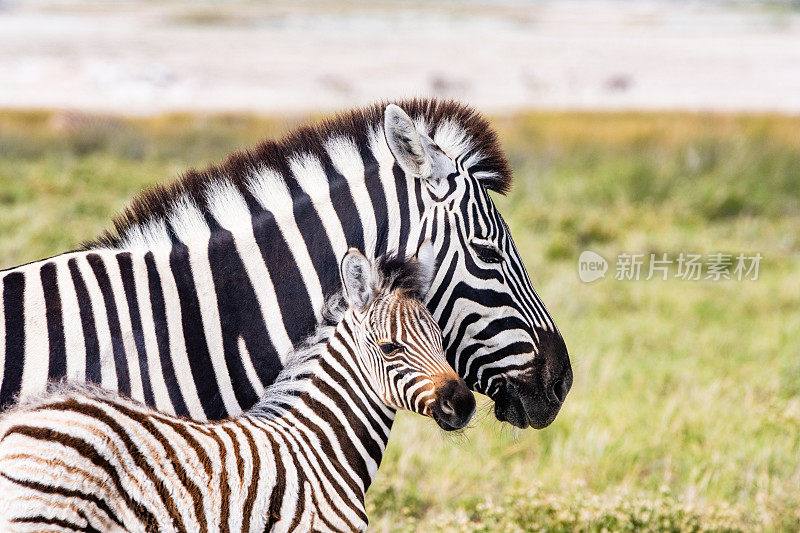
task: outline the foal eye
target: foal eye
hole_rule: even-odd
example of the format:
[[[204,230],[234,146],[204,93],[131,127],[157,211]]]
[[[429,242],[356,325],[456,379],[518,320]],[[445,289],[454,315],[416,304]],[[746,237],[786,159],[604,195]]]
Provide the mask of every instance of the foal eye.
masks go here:
[[[481,260],[487,263],[499,263],[503,261],[503,257],[498,249],[491,245],[473,242],[471,244],[476,253]]]
[[[401,349],[401,346],[395,343],[389,342],[381,343],[380,342],[379,346],[383,354],[389,355]]]

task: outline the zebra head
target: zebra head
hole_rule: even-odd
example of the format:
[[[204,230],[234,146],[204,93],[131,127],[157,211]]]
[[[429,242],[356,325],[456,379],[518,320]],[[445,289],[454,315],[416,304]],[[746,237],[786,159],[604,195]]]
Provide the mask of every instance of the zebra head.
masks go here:
[[[430,137],[424,119],[414,121],[398,105],[388,105],[384,115],[384,135],[396,162],[409,179],[417,180],[417,203],[422,206],[418,242],[428,239],[433,243],[436,265],[433,286],[426,299],[427,305],[443,331],[448,360],[471,389],[488,395],[495,400],[495,417],[519,427],[545,428],[554,420],[572,384],[573,377],[566,346],[554,322],[534,290],[506,224],[490,198],[488,190],[503,192],[508,188],[508,178],[489,171],[485,161],[503,156],[482,153],[465,145],[456,128],[440,123]]]
[[[421,300],[429,290],[433,271],[433,251],[430,243],[424,243],[416,257],[409,260],[394,256],[381,256],[373,266],[367,258],[355,249],[351,249],[341,262],[340,271],[346,300],[350,307],[346,320],[350,321],[352,337],[356,345],[357,360],[376,391],[385,404],[396,409],[403,409],[434,418],[442,429],[451,430],[463,428],[469,421],[475,409],[475,398],[466,385],[447,362],[443,350],[441,332],[436,322]]]

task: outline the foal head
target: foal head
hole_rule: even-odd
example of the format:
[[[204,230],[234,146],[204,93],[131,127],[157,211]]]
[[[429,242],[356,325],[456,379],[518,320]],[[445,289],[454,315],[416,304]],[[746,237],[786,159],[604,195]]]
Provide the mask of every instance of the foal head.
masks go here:
[[[356,348],[356,360],[375,391],[385,404],[396,409],[403,409],[434,418],[441,428],[448,430],[460,429],[468,423],[475,409],[474,395],[445,359],[440,328],[422,301],[430,286],[434,270],[433,248],[425,241],[415,257],[410,259],[383,256],[373,264],[357,250],[351,249],[342,261],[340,270],[346,300],[350,307],[346,316]]]

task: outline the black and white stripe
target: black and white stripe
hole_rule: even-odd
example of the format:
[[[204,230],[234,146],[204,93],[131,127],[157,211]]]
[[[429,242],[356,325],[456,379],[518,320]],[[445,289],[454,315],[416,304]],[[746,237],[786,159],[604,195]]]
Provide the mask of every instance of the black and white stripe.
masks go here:
[[[100,389],[69,387],[11,410],[0,419],[0,530],[5,531],[312,531],[361,531],[368,525],[363,499],[382,459],[397,408],[433,417],[446,429],[464,427],[475,409],[474,397],[445,360],[439,328],[419,298],[431,284],[420,263],[383,258],[374,270],[364,256],[354,251],[345,256],[342,269],[349,306],[332,307],[340,319],[337,325],[319,327],[313,340],[290,357],[285,369],[259,402],[245,414],[226,421],[202,423],[168,415]]]
[[[253,405],[265,387],[273,382],[284,364],[279,355],[294,348],[318,324],[325,299],[340,288],[335,265],[349,247],[358,247],[371,259],[388,251],[413,252],[426,238],[433,243],[438,266],[427,305],[442,327],[448,359],[471,388],[495,398],[497,416],[516,425],[542,427],[552,422],[571,385],[572,375],[566,348],[553,320],[534,291],[507,228],[486,191],[506,192],[510,185],[509,167],[487,122],[468,107],[450,102],[423,100],[391,105],[358,110],[232,156],[226,163],[202,173],[192,172],[168,187],[157,187],[139,197],[116,223],[116,229],[78,251],[0,273],[2,321],[0,406],[8,406],[15,396],[41,392],[47,377],[67,376],[129,393],[136,399],[169,412],[204,419],[225,418]]]

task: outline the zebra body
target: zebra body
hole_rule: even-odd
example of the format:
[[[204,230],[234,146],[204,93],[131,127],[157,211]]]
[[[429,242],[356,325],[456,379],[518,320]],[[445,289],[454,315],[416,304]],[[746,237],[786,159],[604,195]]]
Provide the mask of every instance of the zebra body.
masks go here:
[[[0,339],[0,408],[43,389],[47,380],[61,377],[97,383],[162,410],[200,420],[226,418],[252,406],[284,366],[280,355],[289,353],[318,325],[326,298],[341,289],[335,266],[350,246],[360,249],[371,259],[386,253],[415,250],[423,240],[431,240],[438,265],[426,303],[442,329],[448,360],[471,388],[494,398],[496,417],[522,427],[544,427],[554,419],[573,380],[564,340],[532,286],[506,226],[487,193],[491,190],[503,192],[511,185],[509,167],[487,122],[471,109],[457,104],[432,100],[401,103],[408,115],[395,105],[352,112],[231,157],[224,165],[188,174],[175,183],[143,193],[116,222],[116,228],[78,251],[1,272]]]
[[[222,317],[214,292],[197,290],[193,307],[182,306],[181,294],[187,291],[187,280],[171,267],[184,259],[196,265],[201,262],[206,249],[194,247],[181,252],[181,260],[170,249],[125,251],[103,250],[63,254],[47,261],[23,266],[4,278],[6,310],[25,317],[25,321],[18,324],[16,342],[8,342],[15,337],[6,334],[6,364],[0,369],[6,404],[16,389],[22,398],[41,393],[49,381],[65,377],[71,381],[96,383],[109,390],[116,391],[170,414],[179,414],[202,420],[218,403],[215,419],[224,413],[241,413],[234,387],[235,378],[243,377],[248,389],[260,396],[264,389],[260,375],[268,375],[264,380],[268,385],[281,368],[255,370],[254,364],[272,361],[267,358],[251,359],[243,342],[241,358],[226,360],[221,336],[204,335],[212,346],[198,354],[196,338],[221,327]],[[23,372],[16,371],[15,360],[24,361]],[[283,355],[291,352],[290,345],[281,347]],[[262,351],[255,338],[250,346]],[[228,364],[236,362],[239,375]],[[24,293],[24,299],[7,296]],[[211,392],[204,385],[216,385]],[[261,313],[257,307],[248,311]]]
[[[380,261],[375,271],[359,252],[350,252],[341,263],[349,306],[336,326],[319,327],[315,339],[292,355],[282,374],[253,408],[234,419],[204,423],[167,415],[102,389],[69,388],[13,409],[0,420],[0,523],[3,531],[77,530],[102,531],[357,531],[367,528],[363,497],[380,464],[396,409],[402,408],[433,417],[447,430],[465,425],[475,408],[475,399],[444,358],[438,326],[418,298],[430,284],[422,262],[406,263],[391,259]]]

